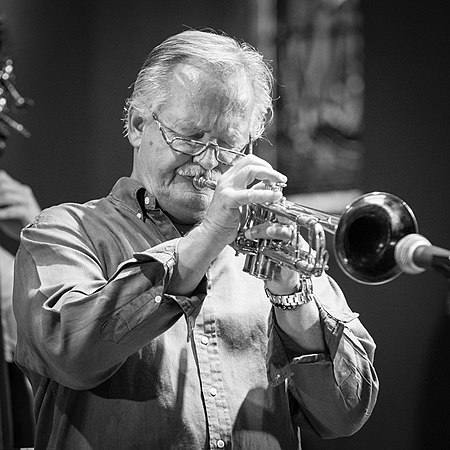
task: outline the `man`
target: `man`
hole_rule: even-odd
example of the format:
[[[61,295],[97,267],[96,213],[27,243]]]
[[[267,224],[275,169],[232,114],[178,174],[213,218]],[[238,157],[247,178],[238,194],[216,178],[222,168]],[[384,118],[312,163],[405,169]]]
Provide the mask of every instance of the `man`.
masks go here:
[[[30,386],[25,376],[17,367],[13,361],[17,338],[17,327],[13,312],[12,301],[14,256],[6,249],[0,246],[0,279],[1,327],[3,347],[5,366],[7,374],[4,381],[10,392],[10,399],[0,399],[4,402],[2,412],[9,415],[12,429],[11,438],[14,442],[15,447],[29,447],[33,445],[34,435],[34,423],[32,398]],[[38,215],[40,211],[40,207],[31,188],[14,179],[5,170],[0,170],[0,234],[7,236],[15,241],[19,240],[20,230]],[[0,122],[0,143],[5,142],[7,137],[5,129]]]
[[[134,152],[132,177],[120,179],[108,197],[81,205],[71,203],[47,209],[23,232],[16,267],[14,299],[19,338],[16,359],[33,383],[37,412],[36,449],[190,449],[223,448],[248,449],[299,449],[299,426],[326,438],[347,435],[356,432],[370,415],[376,400],[378,381],[372,365],[375,344],[347,304],[337,285],[325,275],[313,280],[315,298],[304,294],[299,274],[285,268],[276,270],[273,279],[265,282],[242,272],[243,261],[230,246],[236,238],[241,205],[279,201],[281,193],[261,185],[286,182],[286,177],[254,155],[243,156],[263,132],[266,114],[271,112],[271,72],[255,49],[227,37],[208,32],[186,31],[164,41],[152,51],[137,78],[127,109],[126,130]],[[290,240],[292,232],[288,224],[261,224],[246,233],[248,237]],[[218,182],[215,190],[194,185],[200,176]]]

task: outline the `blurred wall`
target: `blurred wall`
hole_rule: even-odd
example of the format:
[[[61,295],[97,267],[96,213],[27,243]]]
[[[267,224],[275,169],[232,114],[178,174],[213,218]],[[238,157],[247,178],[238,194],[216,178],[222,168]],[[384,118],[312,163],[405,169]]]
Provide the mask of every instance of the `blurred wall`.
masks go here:
[[[444,0],[432,3],[382,0],[374,1],[366,0],[362,5],[365,24],[365,117],[364,144],[366,149],[363,191],[379,190],[395,193],[406,201],[415,212],[421,233],[436,245],[450,249],[450,209],[448,196],[450,192],[450,128],[448,122],[450,107],[450,69],[447,63],[450,50],[450,41]],[[450,448],[450,320],[446,298],[450,296],[450,284],[444,277],[432,272],[416,276],[404,275],[386,285],[369,287],[355,284],[333,268],[331,272],[342,286],[353,309],[359,312],[362,320],[377,341],[376,365],[381,385],[379,400],[372,416],[362,430],[352,437],[326,442],[308,438],[306,449],[358,450],[363,449],[404,450],[425,450]]]
[[[18,88],[22,94],[34,98],[35,106],[23,115],[15,115],[33,134],[29,140],[13,134],[0,164],[0,168],[33,187],[43,207],[66,201],[84,201],[107,194],[116,179],[131,172],[131,148],[122,134],[121,114],[128,89],[148,51],[163,39],[187,26],[216,28],[253,42],[251,2],[240,0],[203,0],[188,2],[179,0],[111,2],[105,0],[71,2],[2,0],[0,8],[6,14],[10,55],[14,57]],[[381,190],[395,193],[407,201],[416,213],[421,232],[437,245],[450,249],[450,209],[448,205],[450,162],[448,152],[450,129],[448,124],[450,72],[447,62],[450,47],[443,1],[424,3],[380,0],[364,2],[366,101],[364,143],[366,151],[362,191]],[[355,284],[333,267],[329,270],[343,287],[352,306],[377,341],[376,365],[381,381],[381,391],[375,412],[364,428],[353,437],[325,442],[305,435],[305,449],[440,449],[450,445],[450,384],[449,317],[446,312],[447,284],[445,278],[431,272],[418,276],[403,276],[385,286],[369,287]]]

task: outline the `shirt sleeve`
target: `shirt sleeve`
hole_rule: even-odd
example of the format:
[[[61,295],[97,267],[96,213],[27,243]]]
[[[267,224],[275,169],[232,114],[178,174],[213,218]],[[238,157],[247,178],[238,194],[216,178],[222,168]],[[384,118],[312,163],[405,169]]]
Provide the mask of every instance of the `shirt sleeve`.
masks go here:
[[[136,255],[119,265],[116,271],[107,279],[89,240],[80,229],[60,222],[57,227],[41,219],[23,229],[20,247],[16,256],[14,290],[14,310],[18,325],[18,342],[15,358],[19,364],[43,376],[51,378],[72,389],[89,389],[101,383],[118,370],[127,357],[136,352],[175,323],[184,314],[189,314],[203,301],[204,293],[195,293],[189,297],[165,295],[165,290],[177,260],[177,239],[162,243],[141,254]]]
[[[358,314],[351,312],[339,287],[333,280],[328,278],[335,294],[335,299],[327,299],[326,303],[316,299],[319,310],[321,324],[328,352],[308,354],[302,351],[277,325],[273,310],[269,320],[269,344],[267,358],[268,382],[274,386],[287,382],[292,408],[291,413],[295,425],[308,429],[322,438],[333,438],[351,435],[361,428],[369,417],[376,403],[379,385],[377,375],[373,366],[375,343],[358,318]]]

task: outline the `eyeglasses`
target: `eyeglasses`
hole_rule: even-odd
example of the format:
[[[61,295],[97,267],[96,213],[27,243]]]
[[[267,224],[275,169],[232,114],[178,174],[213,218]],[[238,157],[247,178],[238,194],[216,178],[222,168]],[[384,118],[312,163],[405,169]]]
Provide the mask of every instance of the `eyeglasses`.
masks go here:
[[[203,152],[210,147],[214,148],[216,158],[220,163],[231,166],[241,157],[243,157],[248,149],[249,153],[252,153],[252,141],[251,141],[241,148],[227,148],[220,146],[215,142],[209,141],[205,143],[200,141],[186,138],[179,136],[173,131],[161,124],[154,112],[152,115],[165,141],[173,150],[187,155],[194,156],[200,155]],[[169,133],[174,136],[169,137]]]

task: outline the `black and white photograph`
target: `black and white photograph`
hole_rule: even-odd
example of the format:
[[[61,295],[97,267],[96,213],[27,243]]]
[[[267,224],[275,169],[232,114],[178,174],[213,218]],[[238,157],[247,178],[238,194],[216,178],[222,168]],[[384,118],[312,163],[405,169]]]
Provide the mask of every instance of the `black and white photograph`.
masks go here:
[[[450,124],[450,40],[446,2],[343,0],[149,0],[74,2],[0,0],[0,450],[442,450],[450,448],[450,207]]]

